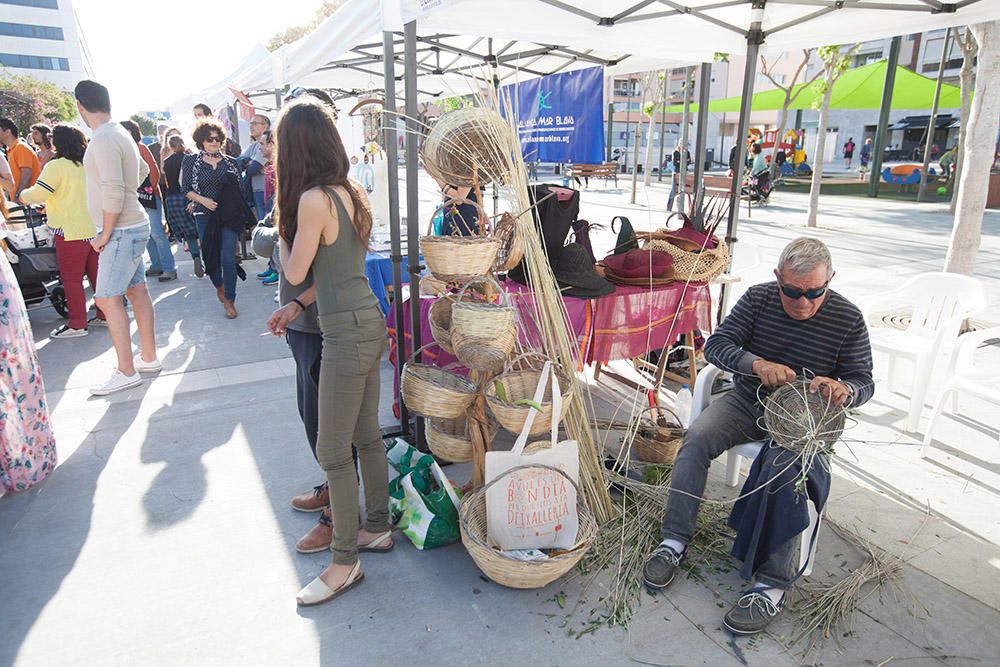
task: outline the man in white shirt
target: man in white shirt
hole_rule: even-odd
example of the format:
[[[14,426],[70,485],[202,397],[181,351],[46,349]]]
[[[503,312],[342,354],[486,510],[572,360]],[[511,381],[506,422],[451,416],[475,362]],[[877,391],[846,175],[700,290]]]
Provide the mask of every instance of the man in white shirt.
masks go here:
[[[158,372],[162,366],[157,358],[154,328],[154,310],[144,275],[143,254],[150,235],[149,220],[137,197],[137,189],[149,172],[131,136],[122,126],[111,119],[109,94],[107,88],[93,81],[85,80],[78,83],[74,91],[79,114],[94,133],[84,158],[84,167],[87,179],[87,206],[99,234],[91,243],[100,255],[95,293],[95,300],[105,315],[118,363],[110,378],[102,385],[91,389],[91,394],[102,396],[139,385],[142,381],[139,372]],[[123,294],[131,302],[141,341],[141,354],[133,358],[128,316],[122,298]]]

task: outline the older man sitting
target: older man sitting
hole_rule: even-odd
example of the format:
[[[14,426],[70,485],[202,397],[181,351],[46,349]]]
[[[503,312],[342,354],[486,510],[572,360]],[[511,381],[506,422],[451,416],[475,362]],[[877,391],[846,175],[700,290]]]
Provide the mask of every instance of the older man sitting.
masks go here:
[[[711,460],[737,445],[766,438],[761,400],[770,391],[803,375],[812,378],[808,389],[826,396],[836,405],[860,405],[871,398],[873,391],[871,350],[865,321],[859,309],[828,286],[835,275],[829,250],[820,240],[802,237],[794,240],[783,250],[775,274],[777,281],[751,287],[705,344],[706,359],[717,366],[734,373],[734,389],[714,402],[691,424],[675,462],[661,534],[663,540],[648,558],[644,568],[644,582],[650,591],[663,590],[672,582],[694,532],[695,523]],[[801,574],[796,566],[797,536],[808,526],[808,514],[798,486],[787,482],[797,474],[809,477],[804,490],[821,510],[829,488],[829,470],[821,464],[805,471],[783,464],[772,480],[776,458],[790,453],[777,447],[764,447],[753,466],[742,500],[735,506],[729,525],[739,530],[732,553],[743,561],[740,575],[757,581],[724,617],[725,626],[738,635],[761,632],[782,609],[786,592]]]

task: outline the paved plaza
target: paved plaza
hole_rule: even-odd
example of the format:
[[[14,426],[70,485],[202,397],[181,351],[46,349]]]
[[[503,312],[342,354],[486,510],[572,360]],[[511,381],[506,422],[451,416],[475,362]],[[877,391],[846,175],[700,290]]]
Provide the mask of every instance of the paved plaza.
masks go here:
[[[251,278],[265,265],[259,260],[245,264],[250,280],[238,286],[239,319],[227,321],[207,280],[194,278],[190,259],[178,248],[179,281],[151,284],[164,371],[140,387],[105,399],[89,398],[87,388],[105,377],[115,360],[105,330],[69,342],[46,338],[59,319],[50,308],[30,313],[59,446],[60,466],[47,480],[25,494],[0,498],[0,666],[95,665],[767,665],[1000,665],[1000,456],[998,411],[968,398],[939,421],[927,459],[918,456],[929,407],[917,434],[904,431],[906,397],[886,390],[886,359],[876,355],[877,392],[838,447],[828,518],[907,560],[898,590],[887,586],[862,604],[851,633],[805,656],[802,645],[788,647],[795,616],[788,612],[761,637],[734,639],[721,626],[721,616],[738,595],[740,583],[734,572],[703,582],[681,577],[664,597],[646,597],[628,630],[607,627],[577,638],[591,609],[600,609],[602,578],[579,600],[582,578],[564,579],[536,592],[507,589],[485,580],[460,544],[420,553],[397,533],[394,552],[364,555],[365,583],[341,599],[312,609],[296,608],[295,593],[326,566],[328,554],[296,554],[294,544],[317,517],[292,511],[288,500],[322,480],[296,416],[293,365],[287,345],[263,333],[275,293]],[[945,205],[838,197],[824,200],[816,234],[832,247],[837,275],[832,286],[853,300],[890,288],[916,274],[942,269],[952,221]],[[783,245],[803,232],[807,196],[776,192],[769,207],[742,213],[738,240],[759,247],[763,259],[746,282],[767,280]],[[629,205],[628,178],[609,189],[595,178],[582,196],[581,218],[604,225],[624,213],[639,231],[663,224],[667,184],[639,190],[638,205]],[[991,308],[976,320],[1000,325],[1000,213],[987,212],[976,274],[988,286]],[[860,553],[830,529],[823,529],[812,579],[841,578],[863,561]],[[382,425],[391,425],[392,368],[383,362]],[[434,206],[435,185],[421,180],[422,227]],[[736,495],[722,484],[722,462],[713,464],[709,494]],[[607,228],[594,238],[598,257],[614,244],[614,235]],[[444,468],[457,483],[468,480],[468,464]],[[902,387],[910,368],[900,365]]]

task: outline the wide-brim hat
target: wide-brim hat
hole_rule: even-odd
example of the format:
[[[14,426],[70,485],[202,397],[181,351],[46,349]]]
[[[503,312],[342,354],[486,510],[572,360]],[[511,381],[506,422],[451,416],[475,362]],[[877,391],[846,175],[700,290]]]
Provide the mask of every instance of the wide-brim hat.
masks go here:
[[[551,263],[551,268],[564,295],[582,298],[594,298],[612,293],[615,289],[614,285],[599,275],[596,271],[587,250],[581,244],[573,243],[565,246],[560,254]]]
[[[614,274],[623,278],[633,279],[650,278],[665,278],[672,272],[673,258],[670,254],[664,251],[647,249],[633,249],[623,254],[617,255],[610,255],[604,259],[604,265],[611,270]]]

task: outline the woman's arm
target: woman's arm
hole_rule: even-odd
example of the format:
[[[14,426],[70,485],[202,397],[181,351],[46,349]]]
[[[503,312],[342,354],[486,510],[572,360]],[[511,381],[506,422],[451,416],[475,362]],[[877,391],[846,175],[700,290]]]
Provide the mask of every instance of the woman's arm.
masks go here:
[[[338,226],[327,224],[337,217],[326,194],[320,188],[312,188],[301,195],[297,213],[298,223],[294,243],[289,251],[286,244],[281,244],[280,257],[286,279],[293,285],[301,284],[306,278],[314,260],[325,229]],[[329,245],[336,241],[335,232],[332,239],[328,233],[324,239]]]
[[[46,163],[34,185],[22,191],[21,196],[22,201],[27,204],[43,204],[59,189],[61,182],[60,164],[54,160]]]

